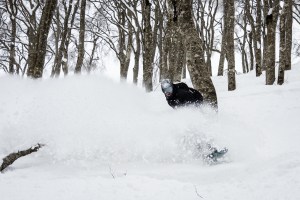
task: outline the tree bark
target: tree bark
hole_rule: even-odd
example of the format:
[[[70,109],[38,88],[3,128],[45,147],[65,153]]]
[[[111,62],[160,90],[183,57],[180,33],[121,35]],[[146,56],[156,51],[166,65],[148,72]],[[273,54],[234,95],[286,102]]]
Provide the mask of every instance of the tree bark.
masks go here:
[[[43,70],[44,66],[46,53],[47,43],[47,39],[49,32],[50,27],[54,12],[55,9],[57,4],[57,0],[54,0],[50,1],[46,1],[45,7],[43,9],[41,18],[39,26],[37,32],[36,39],[35,36],[36,42],[34,42],[35,46],[35,47],[30,53],[32,57],[32,61],[29,66],[27,71],[27,75],[32,78],[41,78],[43,74]],[[29,41],[29,42],[33,42],[34,41]]]
[[[207,66],[206,66],[204,58],[203,45],[202,41],[199,37],[193,20],[192,7],[192,0],[178,0],[180,1],[173,0],[179,8],[175,14],[179,14],[178,15],[180,30],[181,34],[185,37],[185,46],[187,58],[187,64],[190,74],[192,82],[196,90],[200,91],[203,95],[205,101],[210,104],[217,109],[217,97],[215,89],[212,81],[209,75]]]
[[[228,9],[228,3],[229,2],[225,1],[222,3],[224,4],[224,8],[223,23],[224,23],[223,30],[222,39],[221,50],[219,62],[218,69],[218,76],[223,76],[224,72],[224,65],[225,59],[227,55],[226,54],[227,44],[226,44],[228,28],[227,22],[226,17],[227,19]]]
[[[61,35],[60,45],[58,51],[58,52],[55,56],[54,64],[52,69],[51,76],[52,77],[59,77],[61,69],[61,67],[63,60],[63,54],[65,46],[65,43],[68,35],[69,23],[69,17],[70,17],[73,6],[73,0],[69,0],[69,5],[67,11],[66,9],[66,13],[64,21],[63,31]],[[60,24],[56,25],[59,26],[59,25]]]
[[[235,70],[235,64],[234,45],[234,18],[235,20],[234,13],[234,0],[228,0],[228,19],[227,17],[228,23],[227,44],[227,50],[228,66],[228,90],[231,91],[236,89]]]
[[[120,11],[118,11],[118,14],[120,26],[118,27],[119,31],[119,50],[120,70],[120,76],[122,80],[126,80],[127,78],[130,61],[131,54],[132,50],[133,38],[133,28],[131,24],[132,16],[131,12],[128,12],[128,14],[127,19],[126,17],[126,10],[122,8],[120,4],[118,4]],[[125,28],[127,24],[127,30],[127,31],[124,30],[124,26]],[[127,21],[127,23],[126,24],[126,19],[131,21]],[[127,40],[127,45],[126,43]]]
[[[255,59],[256,63],[255,65],[256,73],[256,77],[259,77],[262,73],[262,66],[261,43],[261,29],[262,25],[261,18],[261,12],[262,8],[261,4],[261,0],[257,0],[257,9],[256,24],[255,33],[256,35],[255,40],[254,42],[256,43],[255,54]]]
[[[14,74],[16,71],[20,71],[18,70],[16,70],[14,66],[15,66],[16,61],[15,60],[16,51],[15,46],[16,42],[17,20],[16,22],[18,8],[17,10],[16,0],[7,0],[6,3],[6,7],[9,14],[10,19],[11,23],[11,34],[10,38],[11,38],[10,44],[9,55],[9,66],[8,71],[10,74]]]
[[[285,51],[287,55],[286,56],[285,66],[285,70],[291,70],[291,62],[292,40],[292,36],[293,18],[293,1],[291,0],[285,0],[286,5],[287,3],[286,16],[286,51]]]
[[[146,92],[151,92],[153,89],[152,77],[153,75],[152,58],[152,54],[153,48],[152,50],[153,41],[153,37],[151,23],[151,4],[149,0],[142,0],[143,20],[144,29],[143,30],[143,83],[146,90]]]
[[[271,5],[268,14],[266,17],[267,33],[267,52],[266,57],[267,55],[266,62],[266,85],[272,85],[275,81],[275,53],[276,35],[275,30],[277,22],[278,15],[279,9],[279,0],[275,0],[273,3],[273,8]]]
[[[30,148],[26,150],[20,151],[19,151],[16,153],[12,153],[7,156],[4,159],[3,157],[3,162],[0,167],[0,170],[1,172],[16,161],[18,159],[21,157],[28,155],[34,152],[37,152],[40,148],[44,146],[43,144],[38,144],[34,146],[33,146]]]
[[[279,28],[280,34],[280,39],[279,58],[279,62],[277,85],[282,85],[284,82],[284,73],[286,62],[287,57],[286,59],[287,54],[285,53],[286,49],[286,11],[286,7],[288,6],[285,1],[280,17],[280,24]]]
[[[133,76],[133,83],[136,84],[138,83],[139,65],[141,49],[141,38],[140,40],[141,33],[139,28],[138,29],[135,33],[136,43],[136,48],[134,52],[134,59]],[[138,21],[135,17],[135,23],[138,28],[139,26],[139,23]]]
[[[79,38],[78,53],[78,57],[75,69],[75,73],[78,74],[82,73],[81,72],[82,67],[83,63],[84,56],[85,50],[84,46],[85,32],[85,20],[86,4],[86,0],[81,0],[80,11],[80,23]]]

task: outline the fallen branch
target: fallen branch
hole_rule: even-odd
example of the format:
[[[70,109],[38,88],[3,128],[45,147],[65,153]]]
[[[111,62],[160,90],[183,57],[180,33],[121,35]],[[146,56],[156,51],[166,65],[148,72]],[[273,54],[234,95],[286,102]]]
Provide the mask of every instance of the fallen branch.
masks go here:
[[[37,152],[41,147],[46,146],[42,144],[38,144],[34,146],[33,146],[30,148],[26,150],[20,151],[19,151],[16,153],[12,153],[7,156],[4,158],[3,159],[3,163],[1,165],[0,170],[1,172],[10,165],[14,163],[14,161],[15,161],[21,157],[28,155],[34,152]]]

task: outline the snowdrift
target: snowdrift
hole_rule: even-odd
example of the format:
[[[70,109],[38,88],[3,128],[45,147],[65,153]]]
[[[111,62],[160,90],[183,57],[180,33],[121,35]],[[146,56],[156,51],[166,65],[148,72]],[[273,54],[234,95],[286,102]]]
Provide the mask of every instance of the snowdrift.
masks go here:
[[[0,174],[0,194],[2,199],[43,199],[149,199],[217,199],[300,199],[300,193],[300,146],[300,126],[299,122],[300,106],[300,69],[296,66],[286,74],[286,83],[281,86],[276,85],[268,86],[264,85],[264,77],[256,78],[254,73],[237,76],[237,91],[227,92],[227,77],[214,77],[213,80],[218,93],[219,110],[218,114],[207,107],[197,110],[189,108],[174,110],[168,106],[159,88],[153,93],[145,93],[143,89],[126,83],[120,83],[98,75],[69,77],[64,79],[45,79],[36,81],[12,77],[0,77],[0,158],[14,151],[25,149],[37,143],[47,144],[36,153],[16,161],[4,174]],[[196,154],[195,140],[207,141],[219,147],[226,146],[229,150],[225,163],[208,167]],[[15,185],[22,185],[17,191]]]

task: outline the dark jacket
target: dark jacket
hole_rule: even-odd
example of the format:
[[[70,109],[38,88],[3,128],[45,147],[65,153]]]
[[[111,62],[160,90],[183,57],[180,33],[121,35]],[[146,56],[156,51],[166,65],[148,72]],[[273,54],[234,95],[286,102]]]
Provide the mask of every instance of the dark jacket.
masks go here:
[[[182,83],[173,84],[173,92],[171,96],[170,97],[166,97],[166,99],[169,105],[173,108],[188,106],[192,105],[195,106],[200,106],[203,101],[203,97],[200,92],[192,88],[189,88],[186,84],[181,82]]]

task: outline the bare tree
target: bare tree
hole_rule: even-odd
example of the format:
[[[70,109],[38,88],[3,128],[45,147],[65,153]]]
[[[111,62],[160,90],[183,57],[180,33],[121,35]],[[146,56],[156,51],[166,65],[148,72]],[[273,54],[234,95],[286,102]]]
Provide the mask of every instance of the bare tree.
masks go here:
[[[69,27],[69,20],[71,16],[71,21],[74,21],[75,13],[78,7],[79,0],[74,4],[73,5],[73,0],[69,0],[68,4],[68,6],[66,1],[63,1],[62,4],[64,8],[65,14],[62,30],[62,31],[60,35],[60,25],[59,6],[57,9],[57,15],[56,19],[57,21],[56,25],[57,29],[57,39],[56,43],[57,47],[60,40],[60,44],[58,49],[56,50],[57,52],[55,56],[54,63],[52,68],[51,77],[52,77],[56,76],[57,78],[60,74],[61,68],[63,62],[67,62],[67,58],[64,58],[64,60],[63,60],[64,52],[68,50],[67,48],[66,50],[66,42],[68,38],[70,33],[71,27]],[[72,13],[71,13],[73,9],[73,15],[71,15]],[[67,74],[66,72],[65,75]]]
[[[34,52],[30,52],[32,55],[32,62],[29,66],[27,71],[27,75],[30,77],[35,78],[41,78],[43,74],[45,59],[47,43],[47,39],[49,32],[51,23],[56,6],[57,2],[57,0],[53,0],[51,1],[47,1],[43,9],[42,14],[39,25],[37,31],[35,44],[36,44]],[[30,41],[28,42],[32,42],[34,41]]]
[[[84,55],[85,51],[84,49],[85,39],[85,19],[86,13],[85,15],[86,7],[86,0],[81,0],[80,11],[80,23],[79,38],[78,53],[78,57],[75,69],[75,73],[81,73],[81,69],[83,64]]]
[[[153,45],[153,36],[151,22],[151,4],[149,0],[142,0],[142,5],[143,25],[143,75],[143,83],[147,92],[149,92],[153,90],[153,86],[152,79],[153,74],[152,57],[151,57],[153,49],[152,47]]]
[[[118,20],[119,42],[119,50],[120,70],[120,75],[121,79],[127,79],[129,66],[130,62],[131,52],[132,54],[133,36],[132,13],[133,12],[127,12],[127,8],[121,2],[120,4],[115,2],[116,7],[117,11]]]
[[[279,62],[278,75],[277,84],[282,85],[284,82],[284,73],[286,61],[286,55],[288,54],[285,54],[286,46],[286,12],[287,8],[286,7],[288,6],[285,1],[281,12],[280,19],[279,32],[280,30],[280,39],[279,44],[280,42],[279,55]]]
[[[227,1],[224,1],[223,4],[223,13],[224,11],[223,18],[223,24],[222,40],[220,56],[219,60],[218,71],[218,76],[222,76],[224,72],[224,65],[225,59],[227,55],[226,54],[226,47],[227,49],[226,41],[228,30],[227,18],[228,10],[228,5]]]
[[[286,57],[285,66],[285,70],[291,70],[291,64],[292,46],[292,41],[293,41],[292,37],[293,33],[292,34],[293,20],[293,1],[291,0],[286,0],[285,3],[286,5],[287,3],[286,10],[286,51],[285,49]]]
[[[138,0],[115,1],[103,0],[98,1],[91,1],[96,9],[103,15],[105,21],[105,25],[99,29],[100,33],[98,36],[104,40],[108,45],[110,49],[114,51],[120,63],[120,75],[121,79],[127,79],[128,70],[131,56],[133,48],[133,33],[140,41],[140,31],[141,29],[139,24],[137,6]],[[134,50],[135,54],[135,57],[140,54],[140,50]],[[141,47],[136,43],[137,49]],[[134,27],[134,23],[136,24],[137,30]],[[138,72],[138,68],[134,69]],[[137,80],[137,72],[136,75],[136,82]],[[138,66],[137,62],[136,64],[137,68]]]
[[[17,25],[17,14],[18,10],[17,7],[16,0],[7,0],[6,3],[6,7],[10,17],[11,25],[11,37],[9,53],[9,73],[14,75],[15,71],[19,71],[14,68],[15,62],[16,64],[15,57],[16,51],[15,47],[16,43]]]
[[[256,46],[254,46],[255,54],[256,66],[255,64],[256,74],[257,77],[261,75],[262,73],[262,62],[261,43],[261,39],[262,21],[261,17],[262,18],[261,13],[262,9],[261,0],[257,0],[256,3],[257,4],[256,19],[255,36],[254,43],[256,43]]]
[[[209,0],[205,1],[201,0],[196,0],[198,1],[194,1],[194,5],[195,9],[194,13],[196,24],[196,28],[199,35],[203,42],[203,47],[206,59],[206,63],[208,67],[209,73],[211,76],[212,74],[212,69],[211,62],[212,52],[215,51],[220,52],[216,48],[215,36],[215,32],[216,26],[220,24],[220,22],[216,19],[217,13],[219,6],[219,1],[217,0]]]
[[[279,28],[280,34],[280,43],[279,56],[279,60],[278,77],[277,84],[282,85],[284,82],[284,71],[290,69],[291,57],[291,28],[292,20],[290,20],[291,12],[291,7],[292,1],[290,0],[285,0],[283,6],[280,17],[280,24]]]
[[[278,16],[279,10],[279,0],[269,1],[270,4],[265,4],[265,6],[269,5],[269,11],[266,17],[267,33],[267,52],[266,57],[267,55],[266,66],[266,85],[271,85],[274,83],[275,79],[275,53],[276,35],[275,31],[277,23]],[[264,2],[267,3],[266,0]]]
[[[202,93],[204,97],[205,101],[216,107],[217,107],[217,97],[216,92],[208,71],[208,68],[204,60],[203,45],[202,41],[197,32],[196,27],[193,20],[192,5],[192,0],[174,0],[172,5],[174,13],[173,17],[178,17],[179,24],[180,28],[180,34],[184,35],[185,41],[185,45],[187,64],[194,87]]]

